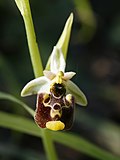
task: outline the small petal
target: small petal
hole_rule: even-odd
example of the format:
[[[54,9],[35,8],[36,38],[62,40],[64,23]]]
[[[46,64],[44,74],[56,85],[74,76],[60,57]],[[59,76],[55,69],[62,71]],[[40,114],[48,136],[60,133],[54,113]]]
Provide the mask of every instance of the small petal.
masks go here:
[[[68,80],[72,78],[76,73],[74,72],[67,72],[65,73],[64,74],[64,80]]]
[[[61,50],[62,49],[59,49],[55,46],[52,52],[51,57],[50,68],[51,72],[55,73],[56,74],[60,71],[64,72],[66,64],[64,58],[63,54]]]
[[[76,84],[69,80],[66,82],[66,88],[69,93],[73,95],[75,99],[75,103],[80,104],[78,105],[86,106],[87,104],[87,100],[84,94],[78,87]]]
[[[21,93],[22,98],[23,97],[31,95],[36,94],[40,92],[47,92],[47,91],[49,88],[49,83],[50,83],[49,79],[48,79],[44,76],[37,78],[33,80],[26,84],[26,85],[23,89]]]
[[[44,76],[51,80],[55,78],[56,75],[52,72],[50,71],[44,70],[43,72]]]

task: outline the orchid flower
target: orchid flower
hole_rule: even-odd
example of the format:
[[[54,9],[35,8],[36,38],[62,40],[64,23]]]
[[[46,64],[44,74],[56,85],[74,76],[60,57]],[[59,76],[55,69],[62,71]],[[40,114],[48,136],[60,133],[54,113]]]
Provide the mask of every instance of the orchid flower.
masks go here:
[[[53,130],[66,130],[71,128],[73,121],[75,103],[84,106],[88,105],[87,104],[87,100],[85,96],[81,90],[79,89],[77,85],[70,80],[76,73],[74,72],[65,72],[66,63],[62,52],[61,49],[55,46],[53,49],[51,56],[50,66],[50,70],[44,70],[43,72],[44,76],[42,76],[33,80],[32,80],[26,84],[21,93],[21,96],[27,96],[35,94],[37,94],[37,102],[36,106],[35,117],[34,116],[35,121],[39,127],[46,128]]]

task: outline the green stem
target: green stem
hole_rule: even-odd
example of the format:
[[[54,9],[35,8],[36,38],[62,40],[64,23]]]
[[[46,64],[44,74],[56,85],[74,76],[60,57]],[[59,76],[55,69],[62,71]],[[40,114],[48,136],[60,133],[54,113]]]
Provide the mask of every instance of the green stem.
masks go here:
[[[27,37],[28,43],[30,54],[31,59],[34,72],[35,76],[35,78],[36,78],[42,75],[43,73],[43,68],[38,47],[36,40],[35,31],[34,32],[34,27],[32,19],[30,7],[29,2],[29,0],[15,0],[16,3],[22,15],[24,20],[25,26]],[[47,156],[48,160],[56,160],[58,159],[57,156],[55,149],[55,147],[49,131],[43,129],[42,132],[43,138],[43,142]]]
[[[34,72],[36,78],[42,75],[43,69],[43,68],[39,52],[38,45],[37,46],[34,30],[32,20],[31,21],[30,17],[25,16],[24,19],[26,30],[28,43],[30,54],[31,59]]]
[[[42,137],[44,138],[42,138],[45,150],[47,154],[47,159],[50,160],[57,160],[58,158],[57,159],[57,154],[55,150],[55,147],[54,146],[52,137],[51,132],[46,129],[42,129]]]
[[[16,3],[19,9],[22,16],[23,16],[23,21],[24,19],[25,26],[27,37],[28,44],[29,48],[29,51],[31,59],[34,72],[36,78],[37,77],[38,77],[42,75],[43,69],[42,63],[38,47],[36,40],[35,32],[32,18],[29,2],[29,0],[15,0]]]

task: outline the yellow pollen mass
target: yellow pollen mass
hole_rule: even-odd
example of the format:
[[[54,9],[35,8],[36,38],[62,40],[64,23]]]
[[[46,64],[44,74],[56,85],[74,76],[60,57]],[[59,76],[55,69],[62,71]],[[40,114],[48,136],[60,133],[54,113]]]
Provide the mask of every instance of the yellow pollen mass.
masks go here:
[[[65,124],[63,122],[59,121],[50,121],[46,123],[46,128],[50,129],[51,130],[56,131],[63,130],[65,128]]]

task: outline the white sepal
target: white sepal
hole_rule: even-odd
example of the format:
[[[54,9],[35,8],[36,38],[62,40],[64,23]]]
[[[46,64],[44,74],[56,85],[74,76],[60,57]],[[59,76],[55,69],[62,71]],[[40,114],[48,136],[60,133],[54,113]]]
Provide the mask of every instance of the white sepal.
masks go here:
[[[73,95],[75,99],[75,103],[80,104],[78,105],[86,106],[87,104],[87,100],[83,92],[79,89],[77,85],[70,80],[69,80],[65,83],[66,85],[67,92]]]
[[[40,93],[41,92],[47,92],[48,91],[49,93],[49,90],[48,90],[50,86],[50,80],[48,79],[44,76],[37,78],[33,80],[32,80],[26,84],[24,88],[23,88],[21,92],[21,96],[23,97],[31,95]]]
[[[51,55],[50,70],[50,71],[56,74],[60,71],[64,72],[65,70],[66,65],[63,54],[61,50],[62,49],[60,49],[55,46],[54,47]]]
[[[56,46],[59,48],[61,48],[62,52],[65,57],[66,58],[68,47],[70,38],[71,32],[73,21],[73,13],[71,13],[69,17],[70,18],[68,18],[62,33],[58,41]]]

